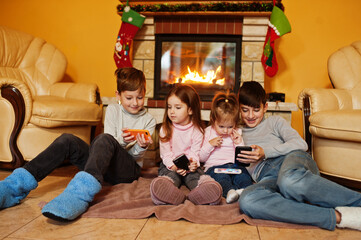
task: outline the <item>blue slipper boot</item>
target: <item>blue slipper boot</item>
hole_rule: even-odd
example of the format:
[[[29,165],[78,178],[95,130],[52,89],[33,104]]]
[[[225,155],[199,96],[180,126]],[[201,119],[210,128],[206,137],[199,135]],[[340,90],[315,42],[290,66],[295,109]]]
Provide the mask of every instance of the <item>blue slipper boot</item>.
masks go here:
[[[65,190],[58,196],[51,201],[43,207],[42,212],[43,215],[54,220],[61,221],[68,221],[73,220],[79,216],[86,211],[90,203],[93,199],[95,195],[101,190],[101,185],[96,178],[86,172],[82,171],[77,173],[74,177],[69,183]]]
[[[18,168],[13,171],[11,175],[10,175],[2,181],[0,181],[0,209],[7,208],[13,206],[17,204],[28,195],[30,191],[34,189],[38,186],[38,182],[36,180],[33,175],[23,168]]]

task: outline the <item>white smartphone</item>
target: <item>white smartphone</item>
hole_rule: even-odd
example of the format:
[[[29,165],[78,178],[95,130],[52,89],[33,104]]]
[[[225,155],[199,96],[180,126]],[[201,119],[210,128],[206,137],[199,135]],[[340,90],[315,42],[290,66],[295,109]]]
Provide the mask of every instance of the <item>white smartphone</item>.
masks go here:
[[[234,174],[241,174],[242,172],[242,170],[241,169],[229,168],[215,168],[214,171],[216,173]]]

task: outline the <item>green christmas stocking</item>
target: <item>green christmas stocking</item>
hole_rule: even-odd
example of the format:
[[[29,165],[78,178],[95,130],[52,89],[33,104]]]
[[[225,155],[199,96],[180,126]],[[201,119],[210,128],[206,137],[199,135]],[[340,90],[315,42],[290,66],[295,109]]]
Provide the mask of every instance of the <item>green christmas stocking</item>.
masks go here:
[[[128,5],[124,9],[122,16],[122,22],[121,27],[118,34],[117,40],[115,45],[114,58],[117,68],[132,67],[132,65],[130,57],[130,53],[132,45],[133,39],[136,34],[143,24],[146,17],[138,13],[133,10],[132,11]]]
[[[281,9],[276,6],[274,6],[271,14],[270,19],[269,25],[265,41],[263,55],[262,53],[261,61],[264,68],[265,72],[268,76],[273,77],[277,73],[278,69],[278,65],[274,49],[274,41],[283,35],[291,31],[291,27],[289,22],[287,18]]]

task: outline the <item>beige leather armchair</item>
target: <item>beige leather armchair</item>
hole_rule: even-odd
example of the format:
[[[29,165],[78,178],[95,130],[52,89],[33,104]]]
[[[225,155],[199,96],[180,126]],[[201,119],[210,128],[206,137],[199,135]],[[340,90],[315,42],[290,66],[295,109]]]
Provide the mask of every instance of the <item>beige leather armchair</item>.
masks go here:
[[[299,108],[303,110],[304,116],[305,137],[314,158],[321,172],[326,175],[343,179],[351,180],[361,188],[361,82],[361,41],[357,41],[348,46],[341,48],[330,56],[328,60],[328,70],[330,79],[334,89],[328,89],[306,88],[300,93],[298,102]]]
[[[78,136],[89,143],[91,138],[91,132],[100,121],[102,116],[102,109],[99,98],[98,87],[94,84],[60,82],[64,76],[67,64],[66,57],[56,47],[42,39],[0,25],[0,147],[0,168],[16,168],[31,160],[49,145],[52,141],[63,133],[71,133]]]

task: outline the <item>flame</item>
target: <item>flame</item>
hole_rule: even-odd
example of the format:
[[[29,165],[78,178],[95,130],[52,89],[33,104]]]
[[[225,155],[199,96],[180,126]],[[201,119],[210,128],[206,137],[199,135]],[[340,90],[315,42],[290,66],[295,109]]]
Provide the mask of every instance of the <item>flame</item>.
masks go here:
[[[206,74],[202,76],[196,71],[191,71],[189,66],[187,66],[188,70],[188,74],[179,78],[178,82],[187,83],[202,83],[213,84],[224,85],[225,81],[225,78],[219,79],[217,79],[217,75],[221,70],[221,66],[220,66],[215,70],[217,71],[211,70],[207,71],[207,73]]]

